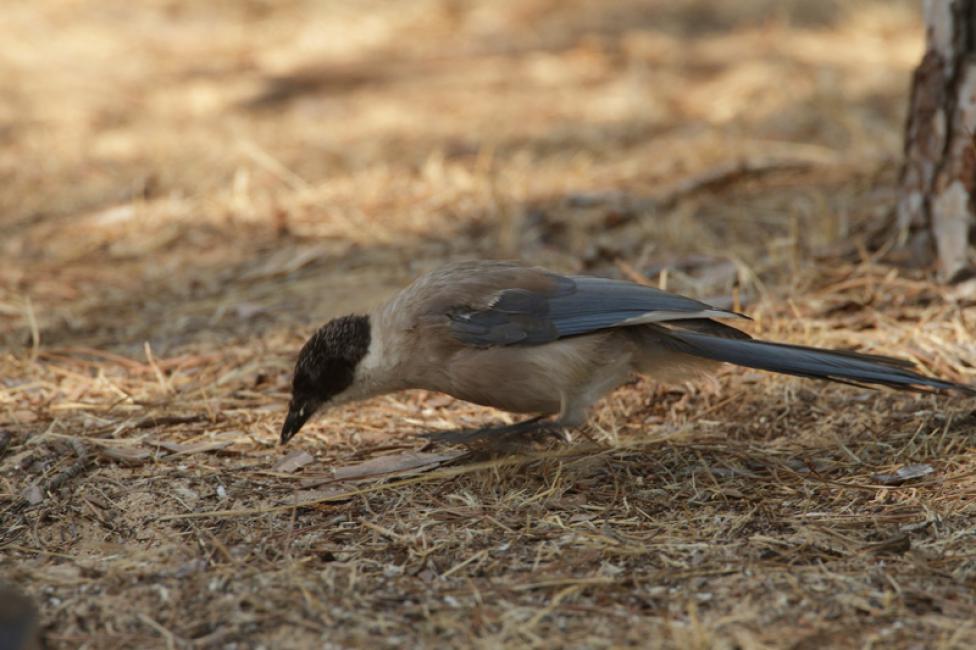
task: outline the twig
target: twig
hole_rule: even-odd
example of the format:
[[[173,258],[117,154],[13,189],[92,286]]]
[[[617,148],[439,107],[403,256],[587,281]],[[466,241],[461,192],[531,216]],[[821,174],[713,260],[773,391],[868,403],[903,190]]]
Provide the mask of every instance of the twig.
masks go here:
[[[636,269],[631,264],[620,258],[615,259],[615,264],[623,276],[630,281],[646,286],[653,286],[653,284],[648,277]]]
[[[40,344],[40,336],[38,324],[31,299],[28,296],[25,300],[25,314],[30,331],[31,339],[31,355],[30,357],[32,361],[36,360],[38,355]]]
[[[659,205],[670,205],[684,197],[697,192],[714,189],[751,176],[757,176],[773,171],[798,171],[808,169],[814,164],[809,161],[803,160],[775,159],[741,159],[720,164],[703,172],[681,180],[673,184],[657,197]]]
[[[140,621],[160,634],[165,641],[167,650],[176,650],[178,640],[181,645],[186,645],[184,641],[150,617],[140,612],[137,617]]]
[[[154,372],[160,386],[165,394],[172,394],[172,388],[156,361],[152,353],[150,345],[147,340],[144,344],[144,350],[148,363]]]
[[[82,443],[75,438],[71,443],[77,456],[75,462],[41,486],[37,488],[36,494],[40,494],[42,502],[44,494],[56,491],[69,480],[81,474],[92,462],[92,458]],[[15,515],[22,512],[30,506],[41,502],[33,503],[26,495],[27,491],[34,492],[32,487],[28,487],[26,491],[4,511],[0,513],[4,518],[11,515]],[[8,542],[15,537],[7,535],[15,528],[10,523],[0,529],[5,534],[0,537],[0,545]]]
[[[296,191],[302,191],[310,189],[310,184],[304,179],[255,143],[251,141],[240,142],[240,150],[255,163],[292,189]]]
[[[52,492],[57,490],[69,480],[81,474],[92,462],[92,458],[89,454],[87,448],[77,439],[72,439],[70,442],[77,456],[76,461],[71,465],[50,480],[42,489],[42,493]]]
[[[155,427],[168,425],[192,423],[207,420],[207,416],[198,414],[199,415],[188,415],[184,416],[176,415],[152,416],[147,416],[137,421],[131,425],[131,429],[138,429]]]
[[[69,466],[38,488],[41,497],[50,492],[55,492],[68,481],[84,472],[93,460],[87,449],[77,438],[69,440],[78,458]],[[19,512],[32,503],[26,496],[23,496],[9,508],[11,512]]]
[[[591,207],[609,204],[627,207],[629,211],[637,213],[656,208],[669,208],[682,199],[697,192],[714,190],[746,178],[759,176],[776,171],[802,171],[810,168],[817,164],[812,161],[800,159],[759,158],[755,159],[745,158],[721,163],[702,172],[677,181],[665,187],[663,191],[642,197],[632,197],[625,193],[617,192],[609,192],[571,197],[571,203],[579,207]]]

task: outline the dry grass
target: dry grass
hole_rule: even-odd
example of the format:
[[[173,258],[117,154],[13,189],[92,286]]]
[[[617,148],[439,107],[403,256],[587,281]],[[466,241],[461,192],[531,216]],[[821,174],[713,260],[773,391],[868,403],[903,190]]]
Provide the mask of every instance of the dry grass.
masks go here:
[[[421,270],[458,257],[524,257],[561,269],[644,275],[695,295],[727,297],[738,284],[761,336],[910,356],[933,374],[976,381],[973,295],[933,285],[925,272],[894,268],[870,252],[891,205],[909,73],[922,48],[915,3],[553,1],[239,2],[43,0],[0,7],[0,421],[0,575],[36,597],[49,647],[222,647],[478,646],[763,648],[768,647],[972,647],[975,642],[976,424],[972,400],[866,391],[729,369],[710,385],[666,388],[642,381],[620,390],[594,413],[591,442],[494,460],[462,456],[377,475],[424,446],[423,431],[484,423],[497,413],[416,391],[341,409],[308,427],[289,449],[276,447],[294,352],[311,329],[332,315],[369,307]],[[898,485],[881,475],[911,464],[929,465],[921,477]]]

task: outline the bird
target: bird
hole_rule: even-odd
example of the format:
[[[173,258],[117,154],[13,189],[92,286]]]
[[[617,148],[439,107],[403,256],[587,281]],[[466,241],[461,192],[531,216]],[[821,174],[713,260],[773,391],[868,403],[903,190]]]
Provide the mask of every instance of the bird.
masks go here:
[[[756,340],[745,332],[718,320],[745,320],[749,316],[635,282],[583,275],[564,275],[515,261],[479,260],[452,263],[422,275],[371,313],[340,316],[317,329],[300,349],[294,369],[288,412],[279,435],[285,445],[317,411],[405,389],[424,389],[504,411],[533,416],[515,424],[446,433],[443,439],[454,441],[554,434],[561,437],[585,424],[590,407],[608,393],[638,374],[663,382],[685,381],[710,372],[722,362],[766,371],[852,384],[929,392],[954,390],[976,394],[970,386],[920,374],[911,361],[893,357]]]

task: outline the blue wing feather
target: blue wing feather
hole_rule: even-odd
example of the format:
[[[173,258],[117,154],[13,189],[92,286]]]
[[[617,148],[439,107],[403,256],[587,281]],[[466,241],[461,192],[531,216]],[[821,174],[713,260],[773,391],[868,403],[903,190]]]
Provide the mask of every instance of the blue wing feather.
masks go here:
[[[547,274],[553,280],[545,290],[517,287],[500,289],[490,301],[488,307],[480,309],[456,308],[450,314],[453,335],[466,344],[482,346],[521,344],[535,345],[622,325],[629,320],[660,312],[675,320],[685,313],[690,319],[704,312],[723,312],[697,300],[629,282],[585,276],[570,277]],[[727,311],[729,317],[738,315]]]

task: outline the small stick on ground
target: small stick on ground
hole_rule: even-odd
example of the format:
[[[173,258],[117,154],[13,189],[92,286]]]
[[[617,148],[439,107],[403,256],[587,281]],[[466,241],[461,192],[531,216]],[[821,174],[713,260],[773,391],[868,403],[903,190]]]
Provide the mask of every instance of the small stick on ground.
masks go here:
[[[36,505],[42,501],[44,495],[58,490],[68,481],[82,474],[94,460],[81,440],[72,439],[71,444],[77,457],[74,462],[42,485],[38,487],[36,493],[33,488],[29,488],[19,500],[11,506],[10,512],[19,512],[30,505]],[[29,492],[39,496],[33,500],[25,495]]]
[[[80,440],[72,439],[71,444],[76,454],[77,458],[75,462],[50,480],[42,489],[42,493],[52,492],[57,490],[69,480],[81,474],[92,463],[92,459],[87,449]]]
[[[812,167],[812,162],[804,160],[780,159],[750,159],[746,158],[723,163],[677,182],[666,188],[656,199],[659,205],[670,206],[679,200],[697,192],[714,190],[745,178],[754,177],[776,171],[803,171]]]

